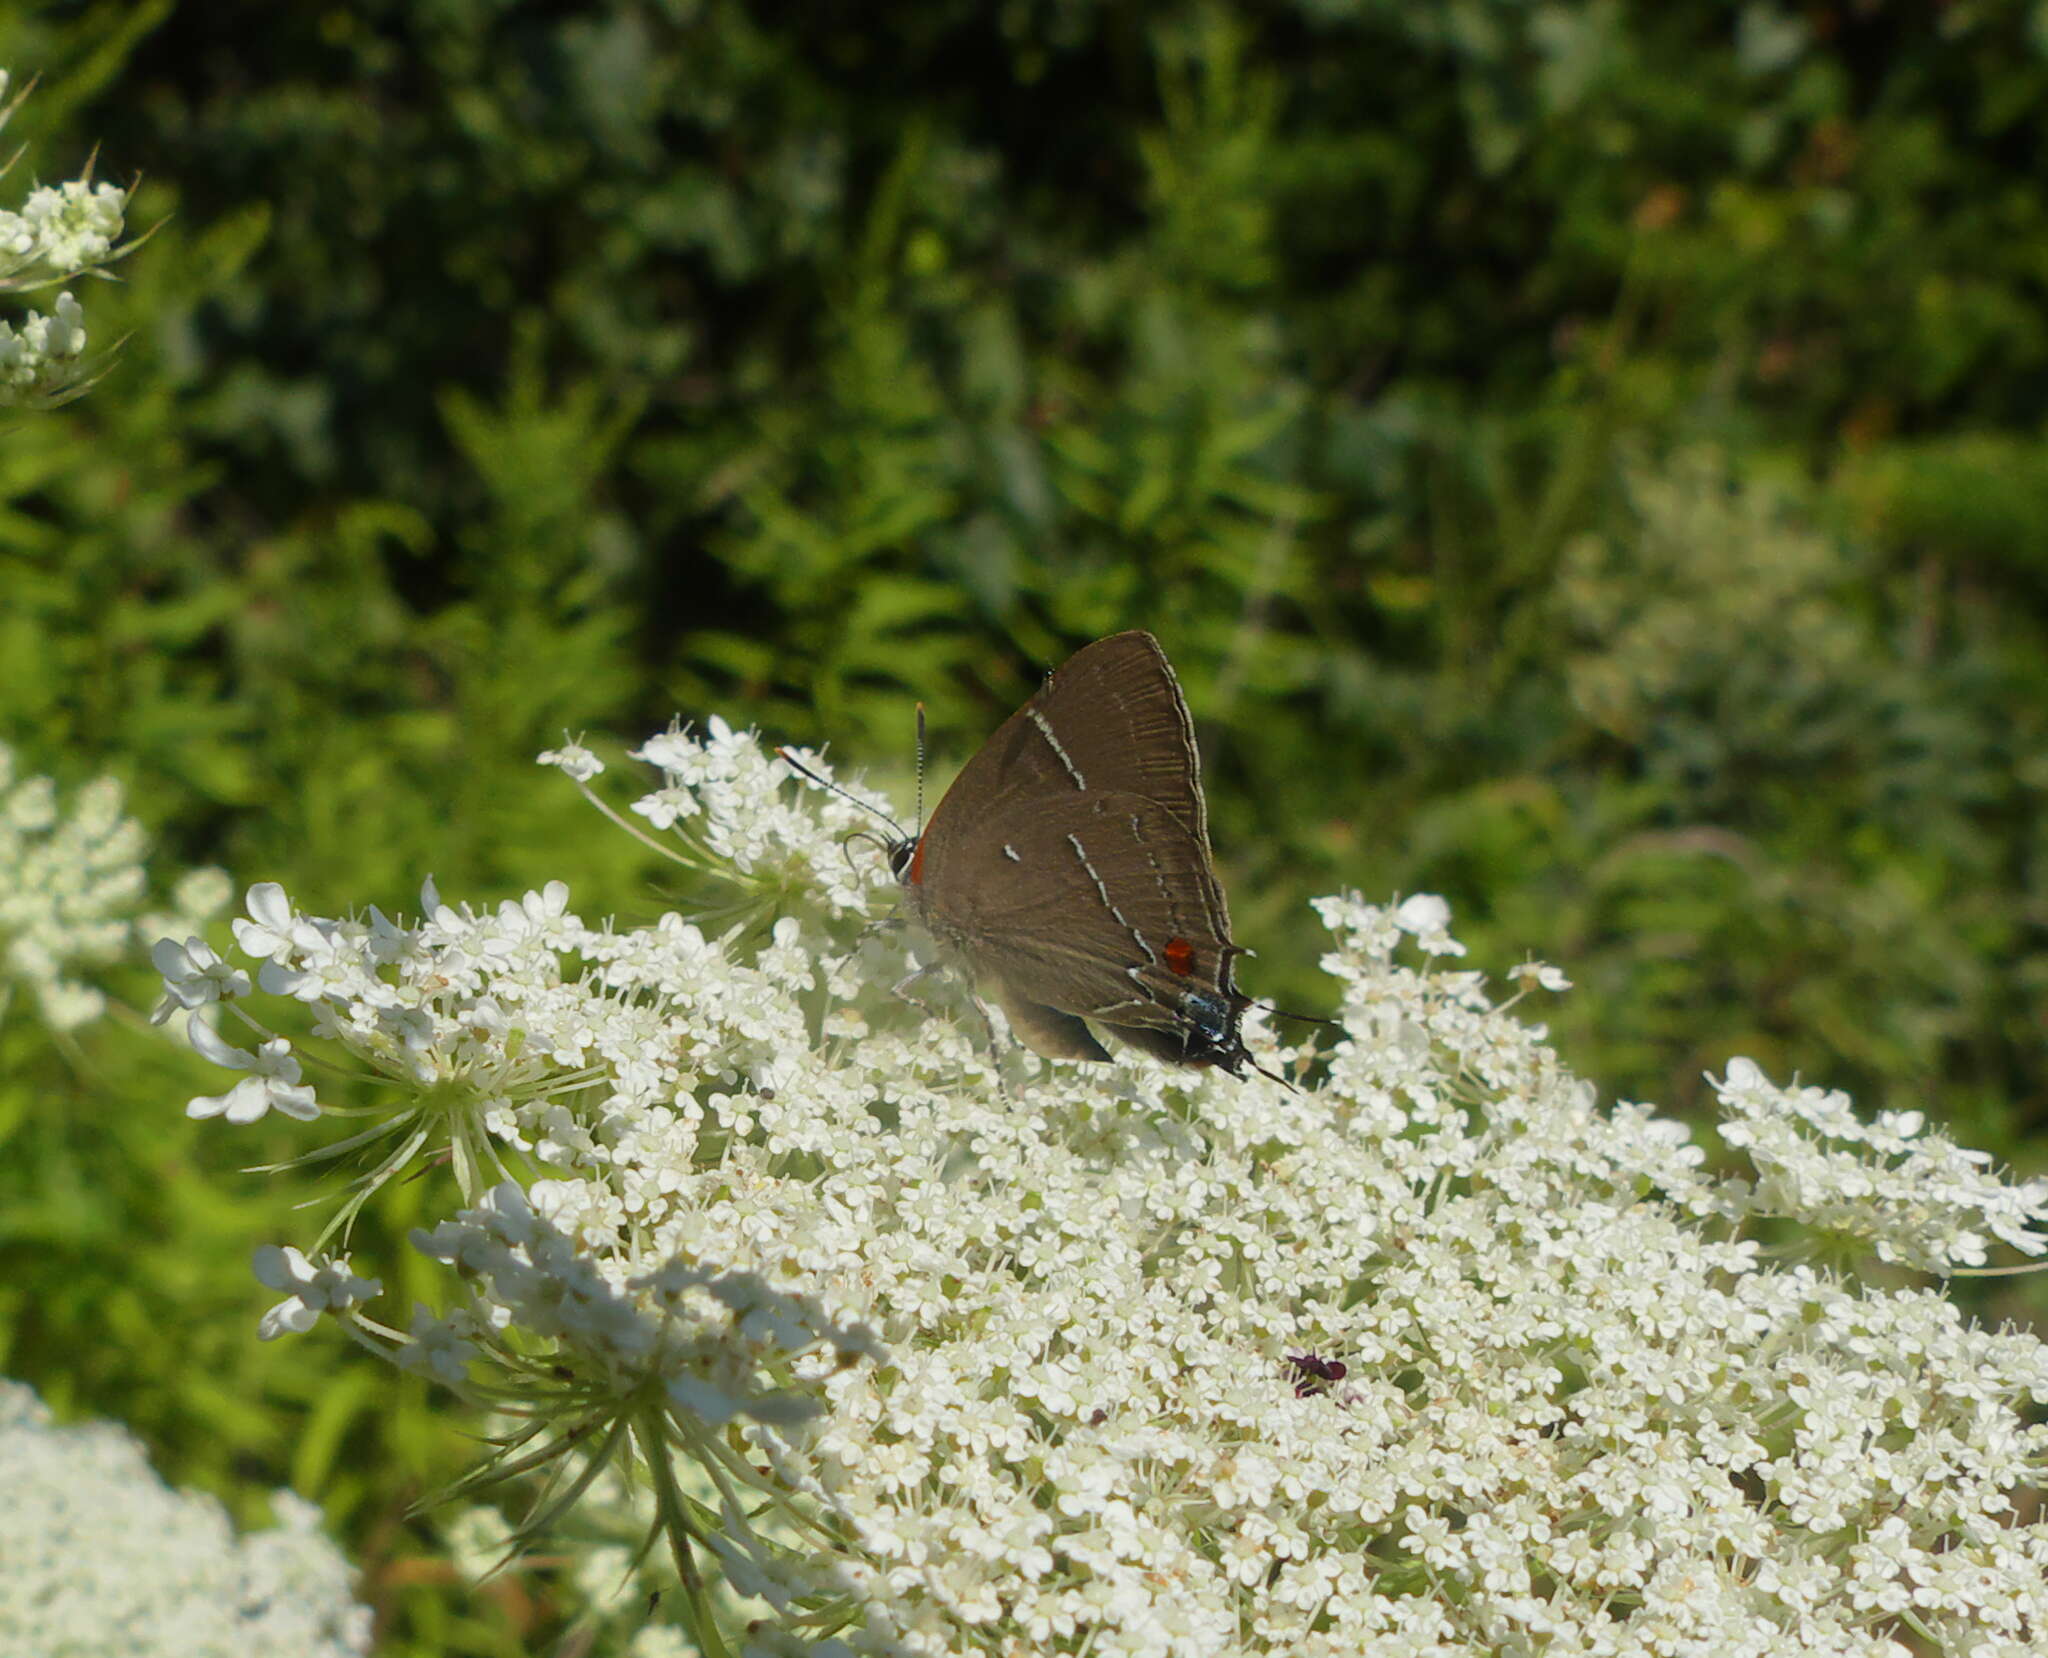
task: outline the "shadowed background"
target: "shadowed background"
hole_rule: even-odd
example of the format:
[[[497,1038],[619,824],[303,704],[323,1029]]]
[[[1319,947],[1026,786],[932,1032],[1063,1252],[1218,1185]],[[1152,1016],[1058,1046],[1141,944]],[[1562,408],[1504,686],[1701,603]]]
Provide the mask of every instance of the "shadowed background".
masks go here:
[[[757,723],[909,795],[913,702],[931,710],[935,787],[1072,647],[1129,625],[1152,629],[1179,667],[1205,748],[1214,835],[1254,993],[1322,1007],[1310,894],[1443,892],[1481,970],[1551,959],[1578,987],[1544,1012],[1568,1060],[1604,1090],[1688,1110],[1730,1054],[1934,1118],[2031,1170],[2048,1002],[2048,449],[2048,26],[2031,6],[1332,0],[1139,8],[1087,0],[776,5],[154,4],[0,16],[0,64],[42,84],[6,134],[29,149],[11,180],[142,176],[131,224],[164,228],[84,300],[97,343],[127,335],[117,367],[85,401],[0,434],[0,731],[28,771],[122,777],[166,860],[279,881],[308,909],[413,908],[420,879],[483,902],[562,876],[585,914],[652,915],[673,886],[530,758],[570,728],[615,754],[680,712]],[[447,1587],[403,1501],[466,1463],[445,1404],[316,1338],[257,1350],[249,1243],[303,1228],[292,1190],[233,1171],[307,1146],[300,1131],[197,1132],[177,1109],[218,1082],[116,1020],[61,1046],[18,1010],[0,1033],[0,1364],[68,1411],[119,1415],[150,1439],[166,1472],[233,1498],[289,1478],[340,1516],[401,1651],[523,1652],[551,1628],[545,1573],[472,1594]],[[419,1193],[396,1192],[376,1212],[387,1286]]]

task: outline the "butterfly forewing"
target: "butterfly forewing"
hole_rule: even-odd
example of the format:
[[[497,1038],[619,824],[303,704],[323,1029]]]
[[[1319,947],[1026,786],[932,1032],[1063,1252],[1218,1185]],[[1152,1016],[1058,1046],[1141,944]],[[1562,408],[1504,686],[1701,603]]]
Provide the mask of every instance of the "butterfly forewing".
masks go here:
[[[969,836],[985,819],[1007,820],[1023,802],[1093,790],[1136,793],[1156,801],[1181,818],[1207,851],[1206,816],[1191,723],[1179,686],[1157,642],[1147,632],[1131,631],[1100,640],[1076,653],[1002,726],[962,770],[932,816],[927,851]]]
[[[1090,790],[1135,793],[1154,801],[1180,817],[1207,852],[1206,814],[1193,728],[1180,687],[1158,643],[1148,632],[1130,631],[1091,644],[1065,663],[1025,709],[1039,711],[1063,750],[1069,782],[1078,774]]]

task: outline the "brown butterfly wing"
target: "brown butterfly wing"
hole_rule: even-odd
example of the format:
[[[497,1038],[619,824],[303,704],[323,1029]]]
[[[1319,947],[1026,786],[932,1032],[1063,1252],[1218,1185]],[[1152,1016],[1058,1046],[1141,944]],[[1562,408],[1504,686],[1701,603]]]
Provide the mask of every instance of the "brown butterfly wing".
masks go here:
[[[992,987],[992,993],[1007,1016],[1013,1035],[1028,1048],[1044,1057],[1077,1061],[1105,1062],[1112,1058],[1081,1018],[1026,999],[1000,985]]]
[[[1192,725],[1178,683],[1159,645],[1149,633],[1133,630],[1097,641],[1076,653],[992,736],[960,772],[935,811],[925,833],[927,863],[936,865],[987,821],[1009,822],[1023,800],[1093,791],[1133,792],[1155,801],[1180,818],[1207,854],[1206,815]]]
[[[1141,795],[1092,791],[1043,803],[1028,817],[968,846],[958,883],[935,930],[965,956],[1008,1006],[1012,999],[1128,1031],[1161,1033],[1179,1046],[1169,1057],[1184,1057],[1189,1026],[1225,1024],[1231,1042],[1243,999],[1233,986],[1227,916],[1206,853],[1177,814]]]
[[[1065,754],[1062,770],[1071,783],[1077,773],[1084,789],[1134,793],[1156,802],[1181,819],[1206,852],[1208,845],[1205,807],[1193,727],[1179,683],[1156,638],[1136,629],[1085,646],[1063,665],[1025,708],[1041,713]]]

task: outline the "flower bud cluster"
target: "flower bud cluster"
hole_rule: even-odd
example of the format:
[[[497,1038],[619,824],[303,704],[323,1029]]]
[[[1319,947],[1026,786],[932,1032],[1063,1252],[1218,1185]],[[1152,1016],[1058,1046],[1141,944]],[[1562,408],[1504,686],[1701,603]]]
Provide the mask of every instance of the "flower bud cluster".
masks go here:
[[[89,166],[85,177],[31,189],[19,210],[0,209],[0,293],[16,292],[74,280],[119,257],[129,191],[105,182],[92,182]],[[90,381],[84,358],[87,339],[82,306],[70,292],[62,292],[47,312],[31,310],[17,323],[0,318],[0,408],[57,403],[77,394]],[[0,69],[0,128],[27,93],[7,102],[9,75]]]
[[[15,288],[66,280],[109,259],[120,240],[128,192],[112,184],[81,178],[58,185],[33,188],[18,212],[0,208],[0,288]],[[6,76],[0,71],[0,100],[6,97]]]
[[[52,400],[77,381],[87,341],[82,307],[69,291],[58,294],[50,314],[30,310],[18,325],[0,318],[0,408]]]

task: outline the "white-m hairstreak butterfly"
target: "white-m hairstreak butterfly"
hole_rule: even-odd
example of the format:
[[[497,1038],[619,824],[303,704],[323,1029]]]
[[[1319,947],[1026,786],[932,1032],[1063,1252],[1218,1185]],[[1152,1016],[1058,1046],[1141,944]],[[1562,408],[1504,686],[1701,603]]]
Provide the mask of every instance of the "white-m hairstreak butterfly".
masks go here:
[[[1240,1037],[1240,1018],[1250,1000],[1235,987],[1227,904],[1213,867],[1193,729],[1180,686],[1158,642],[1146,631],[1128,631],[1097,641],[1075,654],[1001,727],[960,773],[919,835],[895,841],[888,851],[910,919],[926,933],[940,959],[962,968],[979,989],[1001,1005],[1019,1039],[1045,1057],[1101,1062],[1110,1058],[1089,1024],[1160,1060],[1241,1072],[1250,1057]]]

